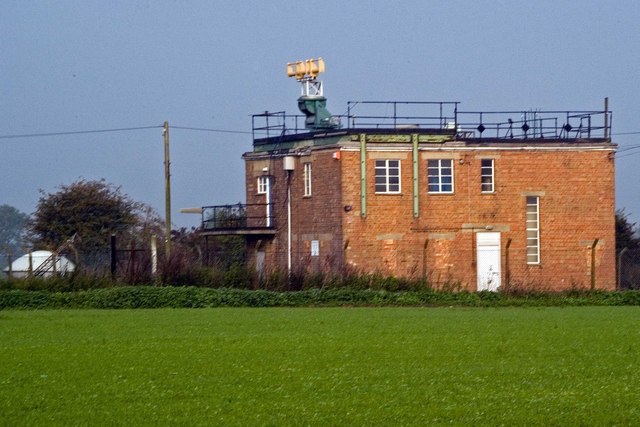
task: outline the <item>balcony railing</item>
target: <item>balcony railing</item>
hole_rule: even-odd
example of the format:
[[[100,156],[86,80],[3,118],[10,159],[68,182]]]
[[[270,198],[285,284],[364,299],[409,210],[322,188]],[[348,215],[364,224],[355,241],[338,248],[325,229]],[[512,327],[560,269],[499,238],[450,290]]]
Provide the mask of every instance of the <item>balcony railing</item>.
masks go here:
[[[202,208],[202,231],[217,232],[229,231],[233,232],[269,230],[275,230],[276,223],[272,203],[243,204],[240,203],[231,205],[206,206]]]

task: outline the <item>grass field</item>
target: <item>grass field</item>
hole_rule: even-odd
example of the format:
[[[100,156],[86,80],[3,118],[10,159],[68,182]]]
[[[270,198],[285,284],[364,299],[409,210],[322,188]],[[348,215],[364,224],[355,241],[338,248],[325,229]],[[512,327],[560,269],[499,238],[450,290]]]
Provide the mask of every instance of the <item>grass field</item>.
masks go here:
[[[640,307],[576,307],[572,308],[327,308],[98,310],[0,311],[0,425],[425,425],[429,424],[486,425],[640,425]]]

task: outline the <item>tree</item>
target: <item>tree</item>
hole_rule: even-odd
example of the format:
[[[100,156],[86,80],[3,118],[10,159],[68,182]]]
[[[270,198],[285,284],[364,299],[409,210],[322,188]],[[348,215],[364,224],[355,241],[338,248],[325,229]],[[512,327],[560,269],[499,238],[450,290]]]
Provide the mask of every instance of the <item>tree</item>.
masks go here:
[[[189,230],[184,227],[176,230],[172,230],[172,240],[176,249],[191,254],[190,259],[201,264],[213,265],[220,268],[227,269],[234,265],[243,264],[245,261],[245,240],[243,236],[236,236],[232,235],[224,236],[211,236],[205,239],[200,234],[198,230],[193,227]],[[226,216],[224,220],[230,220]]]
[[[28,219],[28,215],[11,206],[4,204],[6,205],[0,205],[0,253],[8,253],[15,254],[21,251],[21,247],[23,242],[23,235],[24,227]]]
[[[60,186],[55,194],[42,191],[36,210],[28,226],[31,239],[34,244],[48,248],[56,248],[75,235],[74,247],[81,252],[103,250],[109,247],[110,235],[117,234],[120,240],[146,240],[152,234],[161,233],[161,220],[148,205],[134,201],[121,192],[121,188],[108,183],[104,180],[95,181],[81,179],[71,184]]]
[[[620,253],[623,248],[627,248],[629,250],[640,248],[640,238],[637,236],[636,223],[629,223],[628,216],[622,209],[616,211],[615,217],[616,231],[616,253]]]
[[[622,210],[617,210],[615,218],[616,220],[616,253],[618,257],[617,265],[619,269],[618,273],[619,281],[619,285],[621,289],[636,289],[640,288],[640,237],[635,223],[630,223],[627,214]]]

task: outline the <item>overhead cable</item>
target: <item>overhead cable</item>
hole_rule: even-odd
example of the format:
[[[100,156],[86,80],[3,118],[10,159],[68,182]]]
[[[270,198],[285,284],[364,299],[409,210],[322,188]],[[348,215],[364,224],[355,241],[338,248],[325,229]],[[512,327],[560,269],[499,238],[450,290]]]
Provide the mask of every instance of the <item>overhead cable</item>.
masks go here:
[[[86,134],[98,133],[117,132],[121,132],[139,130],[158,128],[163,128],[162,124],[157,126],[149,126],[135,127],[123,128],[101,129],[91,130],[69,131],[52,132],[40,133],[22,134],[4,135],[0,135],[0,139],[32,138],[38,137],[61,136],[69,135]]]

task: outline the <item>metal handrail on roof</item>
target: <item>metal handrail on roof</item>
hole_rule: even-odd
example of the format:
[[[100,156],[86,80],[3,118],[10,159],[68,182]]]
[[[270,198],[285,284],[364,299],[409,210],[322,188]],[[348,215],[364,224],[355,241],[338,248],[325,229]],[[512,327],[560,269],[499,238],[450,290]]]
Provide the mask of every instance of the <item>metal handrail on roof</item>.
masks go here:
[[[348,101],[346,115],[333,116],[346,125],[344,129],[351,131],[363,129],[394,129],[455,130],[459,139],[526,139],[530,138],[551,139],[574,139],[609,138],[611,134],[612,111],[521,110],[501,111],[460,111],[458,107],[460,103],[456,101],[436,102],[390,101]],[[274,113],[266,112],[252,116],[253,132],[253,140],[285,136],[314,132],[304,127],[305,115],[288,115],[282,111]]]

